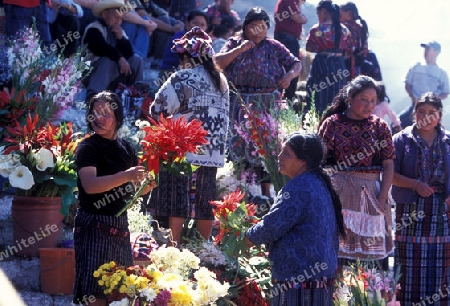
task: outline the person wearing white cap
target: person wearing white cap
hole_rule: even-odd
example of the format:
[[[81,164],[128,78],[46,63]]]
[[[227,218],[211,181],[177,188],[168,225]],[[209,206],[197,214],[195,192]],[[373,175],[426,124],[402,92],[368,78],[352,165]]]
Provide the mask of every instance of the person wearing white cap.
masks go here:
[[[405,89],[411,99],[412,103],[411,106],[400,114],[400,119],[402,123],[402,129],[413,124],[412,119],[412,112],[417,99],[427,92],[432,92],[438,96],[441,100],[446,99],[450,91],[449,88],[449,82],[447,74],[442,68],[437,65],[437,58],[441,51],[441,45],[436,41],[431,41],[428,43],[423,43],[419,45],[425,49],[424,54],[425,63],[417,63],[411,68],[409,70],[406,76],[405,83]]]
[[[143,75],[144,61],[142,57],[135,55],[131,44],[125,32],[121,26],[123,16],[130,10],[129,4],[125,5],[124,0],[101,0],[93,7],[92,12],[98,19],[87,26],[82,39],[82,43],[87,46],[87,53],[86,60],[90,60],[93,71],[86,82],[86,101],[95,94],[104,90],[114,90],[119,82],[130,85],[143,80]]]

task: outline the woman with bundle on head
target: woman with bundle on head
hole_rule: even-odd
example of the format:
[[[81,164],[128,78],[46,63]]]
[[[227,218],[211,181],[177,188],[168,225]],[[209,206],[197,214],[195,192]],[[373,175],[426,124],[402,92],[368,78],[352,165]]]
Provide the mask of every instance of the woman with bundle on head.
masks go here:
[[[267,37],[267,32],[270,26],[270,18],[266,11],[260,7],[253,7],[247,14],[243,23],[243,30],[235,36],[231,37],[223,48],[215,57],[217,64],[223,69],[228,81],[234,85],[238,93],[232,95],[230,99],[230,114],[231,120],[230,135],[230,159],[235,162],[243,162],[255,170],[261,180],[262,191],[263,195],[270,196],[270,181],[259,160],[250,154],[251,148],[236,132],[234,126],[245,122],[241,98],[247,107],[257,114],[276,112],[281,100],[280,90],[288,87],[292,79],[299,75],[301,68],[300,60],[289,52],[289,50],[276,40]],[[268,129],[263,126],[261,130]]]
[[[427,92],[420,97],[414,107],[415,123],[394,136],[394,142],[397,158],[395,162],[395,171],[392,190],[392,195],[396,203],[396,223],[403,226],[396,226],[395,243],[395,263],[400,266],[401,277],[399,282],[401,287],[397,297],[401,305],[422,304],[427,297],[433,297],[441,292],[445,295],[439,295],[439,305],[450,305],[450,300],[447,293],[450,289],[450,154],[450,132],[445,130],[441,125],[443,105],[441,99],[431,92]]]
[[[334,98],[339,91],[347,82],[350,73],[346,68],[343,55],[350,49],[349,40],[350,33],[348,29],[340,23],[340,11],[338,6],[329,0],[321,0],[316,8],[319,22],[310,29],[306,44],[306,50],[316,54],[312,64],[310,75],[307,81],[306,87],[307,91],[307,105],[303,112],[306,113],[314,102],[316,111],[320,116],[332,102]]]
[[[326,164],[332,174],[331,178],[342,203],[347,239],[340,242],[339,257],[341,266],[358,259],[363,260],[380,260],[386,268],[388,261],[384,261],[393,250],[391,204],[388,196],[394,173],[394,160],[395,156],[391,133],[386,122],[376,116],[372,115],[377,102],[377,84],[372,78],[361,75],[349,82],[337,95],[333,104],[320,121],[319,134],[323,139],[327,147]]]
[[[369,35],[367,23],[359,14],[356,5],[352,2],[348,2],[340,6],[340,21],[347,27],[350,32],[350,47],[351,49],[349,53],[345,55],[345,61],[347,69],[350,71],[350,79],[352,79],[360,74],[361,70],[361,66],[363,63],[364,59],[368,53],[368,37]]]
[[[165,48],[160,67],[159,78],[160,84],[167,80],[169,76],[179,68],[180,62],[179,56],[171,51],[173,46],[173,40],[179,39],[194,27],[198,26],[205,32],[208,28],[208,20],[207,16],[203,12],[196,10],[189,12],[187,18],[186,27],[187,28],[175,33],[170,39],[168,43],[164,48]],[[161,49],[161,46],[157,47]]]
[[[85,297],[95,297],[95,301],[89,305],[106,305],[106,297],[93,274],[100,266],[113,260],[119,265],[128,266],[133,265],[133,259],[130,243],[130,236],[126,211],[119,216],[115,216],[125,205],[127,200],[133,195],[135,190],[133,184],[143,182],[147,175],[143,166],[138,166],[138,158],[132,145],[126,140],[117,137],[117,132],[123,123],[124,117],[121,98],[113,93],[104,91],[95,95],[90,99],[86,116],[88,127],[93,133],[90,137],[85,139],[79,144],[76,155],[77,173],[78,173],[79,205],[74,221],[74,242],[76,266],[76,275],[74,289],[74,303],[78,305],[85,302]],[[156,186],[154,180],[143,193],[147,193]]]
[[[155,120],[159,120],[160,114],[171,116],[175,119],[183,116],[188,122],[196,118],[203,123],[203,128],[208,132],[207,139],[209,143],[201,147],[201,153],[195,154],[188,153],[186,159],[189,163],[200,167],[192,174],[192,178],[185,175],[175,175],[165,171],[159,172],[159,186],[153,190],[150,200],[151,204],[155,209],[155,217],[169,217],[169,225],[175,242],[180,245],[182,228],[185,218],[192,217],[196,220],[197,228],[204,239],[208,240],[211,234],[214,217],[213,208],[209,201],[216,200],[216,178],[217,168],[224,166],[227,133],[229,118],[229,91],[226,79],[212,60],[214,52],[211,45],[211,38],[199,27],[194,27],[181,38],[174,40],[172,51],[179,55],[181,65],[185,68],[174,72],[157,93],[155,99],[150,108],[150,113]],[[195,196],[190,200],[191,178],[195,188]]]
[[[295,133],[288,136],[284,141],[282,150],[278,157],[280,172],[290,177],[290,181],[285,185],[275,200],[274,204],[260,222],[250,228],[246,234],[247,245],[260,244],[269,244],[269,257],[272,262],[272,273],[274,286],[278,287],[277,294],[272,295],[272,305],[281,306],[315,306],[332,305],[333,299],[335,273],[338,265],[338,251],[339,235],[345,237],[341,203],[339,197],[333,187],[330,179],[321,167],[321,163],[324,156],[324,146],[318,135]]]

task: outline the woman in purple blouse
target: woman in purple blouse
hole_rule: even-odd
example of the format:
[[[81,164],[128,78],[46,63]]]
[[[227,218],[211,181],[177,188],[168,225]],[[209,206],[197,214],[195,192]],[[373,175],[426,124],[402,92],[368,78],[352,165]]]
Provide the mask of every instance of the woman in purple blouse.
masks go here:
[[[281,97],[280,91],[288,87],[292,79],[299,75],[301,68],[300,60],[290,53],[288,49],[276,40],[267,37],[267,32],[270,25],[270,20],[266,11],[259,7],[254,7],[247,14],[243,23],[243,30],[235,36],[230,38],[224,47],[215,57],[217,64],[223,69],[228,81],[232,83],[231,92],[234,86],[242,100],[234,93],[230,98],[230,115],[231,119],[230,140],[230,156],[233,161],[246,161],[247,165],[254,167],[256,171],[261,173],[259,178],[263,178],[261,162],[254,159],[250,153],[250,149],[241,138],[237,135],[233,125],[238,124],[244,119],[241,109],[242,102],[248,106],[252,104],[252,109],[257,113],[268,112],[276,109]],[[262,181],[262,191],[264,195],[270,195],[270,183],[266,180]],[[239,148],[245,148],[245,152],[240,152]]]

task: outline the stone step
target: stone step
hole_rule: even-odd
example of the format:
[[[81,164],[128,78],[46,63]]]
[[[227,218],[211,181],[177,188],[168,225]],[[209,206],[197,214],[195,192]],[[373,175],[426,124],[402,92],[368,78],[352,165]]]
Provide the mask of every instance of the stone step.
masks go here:
[[[72,305],[72,296],[52,296],[48,294],[37,292],[23,291],[19,291],[19,294],[26,306],[65,306]]]
[[[0,269],[12,285],[17,291],[24,302],[28,306],[63,306],[71,305],[72,295],[52,295],[40,292],[41,288],[40,275],[40,259],[36,257],[28,258],[14,256],[9,253],[5,253],[6,247],[13,244],[13,235],[12,230],[13,226],[11,218],[11,209],[12,195],[6,195],[0,195],[0,252],[3,251],[0,255]],[[9,304],[2,304],[3,300],[0,300],[0,305],[11,305]],[[1,284],[0,288],[5,288]]]
[[[63,306],[71,305],[72,295],[52,295],[40,292],[40,259],[35,257],[28,259],[17,257],[12,257],[5,261],[0,261],[0,268],[17,291],[24,302],[28,306],[54,306],[65,305]]]

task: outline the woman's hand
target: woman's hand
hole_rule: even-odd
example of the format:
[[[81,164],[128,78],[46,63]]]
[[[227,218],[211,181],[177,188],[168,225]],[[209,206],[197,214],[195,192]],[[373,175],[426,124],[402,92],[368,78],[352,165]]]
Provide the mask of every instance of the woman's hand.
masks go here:
[[[129,181],[132,181],[136,183],[140,183],[145,180],[148,176],[149,175],[148,172],[146,172],[144,167],[142,166],[135,166],[137,167],[132,167],[126,170],[125,173],[128,175]]]
[[[239,50],[240,48],[241,53],[249,50],[253,48],[255,45],[252,41],[248,40],[244,40],[242,44],[237,47]]]
[[[144,193],[144,195],[148,193],[153,189],[156,187],[157,187],[156,181],[154,179],[149,182],[149,183],[145,188],[142,193],[143,195]]]
[[[435,190],[426,183],[422,182],[418,182],[416,185],[416,189],[415,189],[418,194],[423,197],[428,197],[435,193]]]
[[[244,241],[245,243],[249,248],[254,246],[254,244],[246,237],[248,236],[245,236]]]
[[[281,88],[283,89],[287,89],[289,87],[290,83],[293,79],[299,75],[302,68],[302,66],[300,62],[296,62],[287,73],[286,73],[277,81],[277,85]]]
[[[294,78],[292,72],[291,74],[290,72],[285,74],[278,80],[277,84],[280,88],[287,89],[289,86],[292,79]]]

